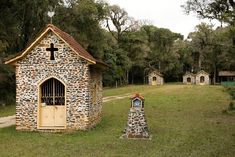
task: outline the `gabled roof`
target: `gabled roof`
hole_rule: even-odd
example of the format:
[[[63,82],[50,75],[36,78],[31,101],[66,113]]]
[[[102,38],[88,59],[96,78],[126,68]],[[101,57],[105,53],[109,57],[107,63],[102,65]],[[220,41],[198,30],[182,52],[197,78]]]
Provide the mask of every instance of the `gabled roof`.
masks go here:
[[[202,74],[208,75],[210,74],[204,71],[205,70],[201,70],[195,74],[197,75]]]
[[[194,77],[196,75],[190,72],[186,72],[183,76],[189,76],[189,75]]]
[[[5,63],[6,64],[13,64],[17,61],[21,59],[26,56],[35,45],[37,45],[46,34],[51,31],[55,34],[63,41],[76,53],[82,58],[90,62],[91,63],[96,64],[96,59],[91,56],[74,38],[65,32],[64,32],[55,26],[51,24],[48,24],[46,28],[38,35],[36,39],[35,39],[22,51],[15,56],[6,60]]]
[[[163,77],[163,73],[162,75],[158,70],[154,70],[154,71],[149,72],[148,76],[153,73],[159,76]]]
[[[136,93],[129,98],[132,99],[138,98],[142,100],[144,100],[144,96],[143,98],[139,93]]]

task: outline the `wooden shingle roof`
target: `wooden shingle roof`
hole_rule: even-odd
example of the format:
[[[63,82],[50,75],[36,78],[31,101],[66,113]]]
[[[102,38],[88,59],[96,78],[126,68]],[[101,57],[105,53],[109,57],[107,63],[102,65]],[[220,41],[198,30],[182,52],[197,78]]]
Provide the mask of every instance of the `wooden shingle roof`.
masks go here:
[[[21,59],[26,56],[29,51],[50,31],[51,31],[54,33],[63,41],[76,53],[82,58],[83,58],[93,64],[96,64],[96,59],[87,52],[74,38],[65,32],[61,30],[55,26],[51,24],[48,24],[44,30],[38,35],[36,39],[31,42],[24,50],[17,54],[13,57],[10,58],[5,61],[5,64],[13,64],[17,61]]]

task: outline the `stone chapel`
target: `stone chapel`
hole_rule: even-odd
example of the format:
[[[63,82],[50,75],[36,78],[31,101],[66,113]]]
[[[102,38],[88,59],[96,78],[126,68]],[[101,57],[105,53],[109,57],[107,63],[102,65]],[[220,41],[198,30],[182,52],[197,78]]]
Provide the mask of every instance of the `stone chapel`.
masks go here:
[[[155,86],[159,85],[163,85],[164,84],[164,80],[163,76],[158,70],[154,70],[154,71],[149,72],[148,77],[148,81],[149,85]]]
[[[24,50],[15,56],[6,60],[5,64],[15,65],[16,81],[16,130],[40,130],[44,131],[53,130],[85,130],[94,126],[101,120],[102,98],[102,72],[107,65],[102,62],[97,60],[90,55],[75,39],[52,24],[49,24]]]
[[[208,85],[210,84],[210,80],[209,73],[208,73],[203,70],[201,70],[195,74],[194,73],[186,72],[183,76],[183,83],[185,84],[189,84],[204,85]]]

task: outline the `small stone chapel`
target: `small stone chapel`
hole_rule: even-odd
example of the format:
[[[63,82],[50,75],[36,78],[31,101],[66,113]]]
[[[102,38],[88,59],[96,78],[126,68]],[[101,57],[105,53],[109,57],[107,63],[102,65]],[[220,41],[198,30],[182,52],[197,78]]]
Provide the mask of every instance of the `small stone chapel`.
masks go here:
[[[183,76],[183,83],[186,84],[195,84],[195,79],[196,77],[194,76],[196,75],[190,72],[186,72]]]
[[[159,85],[163,85],[164,81],[163,75],[157,70],[155,70],[150,72],[149,71],[148,77],[148,81],[149,85],[155,86]]]
[[[5,64],[15,65],[16,81],[16,130],[40,130],[44,131],[51,130],[85,130],[94,126],[101,120],[102,98],[102,71],[105,69],[106,65],[92,57],[75,39],[52,24],[49,24],[24,50],[15,56],[6,60]]]
[[[197,85],[209,85],[210,84],[210,80],[209,73],[205,72],[204,70],[200,70],[200,71],[196,73],[195,82]]]
[[[210,83],[210,78],[208,73],[203,70],[201,70],[195,74],[194,73],[186,72],[183,76],[183,83],[185,84],[189,84],[204,85],[209,85]]]

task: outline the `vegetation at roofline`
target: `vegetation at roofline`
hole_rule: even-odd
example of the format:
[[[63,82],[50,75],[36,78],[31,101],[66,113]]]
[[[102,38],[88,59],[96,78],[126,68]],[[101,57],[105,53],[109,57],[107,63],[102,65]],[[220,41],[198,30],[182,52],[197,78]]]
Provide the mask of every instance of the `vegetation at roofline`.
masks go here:
[[[186,12],[197,12],[204,18],[216,19],[229,25],[223,27],[219,27],[215,29],[210,25],[203,23],[195,26],[195,31],[190,33],[187,40],[180,34],[171,31],[171,30],[154,26],[144,21],[139,21],[129,16],[125,10],[116,5],[111,5],[103,1],[89,0],[51,0],[37,1],[27,0],[23,1],[7,0],[1,0],[0,5],[1,12],[0,15],[0,69],[3,69],[3,59],[14,54],[19,52],[26,47],[27,43],[33,40],[38,32],[46,26],[50,21],[49,17],[45,14],[52,8],[55,12],[52,23],[72,36],[89,52],[95,57],[107,63],[110,67],[104,74],[103,81],[105,86],[118,86],[130,84],[141,84],[146,83],[146,76],[148,72],[154,69],[158,69],[164,76],[165,82],[176,82],[182,80],[182,75],[187,71],[197,71],[202,69],[210,73],[214,84],[217,80],[218,70],[235,70],[235,42],[234,38],[235,30],[233,14],[233,3],[226,1],[222,5],[218,5],[219,2],[215,0],[207,1],[200,1],[188,0],[184,7]],[[14,71],[9,67],[4,70],[0,70],[0,74],[6,78],[8,86],[14,89],[14,81],[10,79],[14,77]],[[2,83],[0,88],[6,91],[1,96],[6,99],[7,96],[14,97],[14,93],[9,93]],[[214,14],[217,10],[220,14]]]

